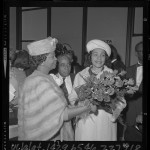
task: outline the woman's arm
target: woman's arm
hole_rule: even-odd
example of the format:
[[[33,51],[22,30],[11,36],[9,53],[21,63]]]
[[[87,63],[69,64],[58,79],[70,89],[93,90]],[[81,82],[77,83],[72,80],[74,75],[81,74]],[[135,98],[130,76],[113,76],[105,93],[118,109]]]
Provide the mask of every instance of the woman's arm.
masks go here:
[[[87,102],[88,103],[84,106],[73,107],[71,108],[67,107],[65,113],[64,114],[65,118],[64,116],[64,121],[72,119],[73,117],[77,117],[76,116],[81,114],[87,111],[89,111],[96,112],[97,110],[97,106],[92,104],[93,103]]]

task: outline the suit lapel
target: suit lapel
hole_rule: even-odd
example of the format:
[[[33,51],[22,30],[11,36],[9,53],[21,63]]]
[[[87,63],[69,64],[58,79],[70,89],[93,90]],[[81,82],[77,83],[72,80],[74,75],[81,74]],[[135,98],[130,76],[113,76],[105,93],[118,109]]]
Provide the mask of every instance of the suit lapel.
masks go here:
[[[136,85],[136,81],[137,73],[137,69],[138,65],[137,64],[133,66],[133,72],[132,70],[134,79],[135,82],[135,86]],[[143,81],[142,79],[140,86],[139,87],[139,91],[142,91]]]
[[[130,66],[127,70],[127,78],[133,78],[133,79],[135,82],[136,85],[136,78],[137,70],[137,66],[135,65],[132,66]]]
[[[139,88],[139,92],[142,92],[143,84],[143,80],[142,80],[140,85]]]
[[[71,73],[70,76],[72,84],[73,86],[75,76],[76,75]]]

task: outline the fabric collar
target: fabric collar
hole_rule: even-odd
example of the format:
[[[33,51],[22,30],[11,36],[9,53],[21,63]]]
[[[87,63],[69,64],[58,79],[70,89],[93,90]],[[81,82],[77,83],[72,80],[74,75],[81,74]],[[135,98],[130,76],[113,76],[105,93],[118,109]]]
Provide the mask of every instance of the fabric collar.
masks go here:
[[[138,62],[137,65],[137,67],[142,66],[144,66],[142,64]]]
[[[62,79],[65,78],[65,79],[69,78],[69,76],[65,77],[62,77],[58,72],[58,77]]]

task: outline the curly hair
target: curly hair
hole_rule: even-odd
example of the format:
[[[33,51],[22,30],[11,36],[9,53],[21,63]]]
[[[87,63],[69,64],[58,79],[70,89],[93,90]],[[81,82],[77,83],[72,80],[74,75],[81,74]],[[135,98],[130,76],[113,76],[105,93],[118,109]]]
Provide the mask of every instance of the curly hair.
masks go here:
[[[47,56],[49,53],[44,54],[35,56],[30,56],[29,63],[31,65],[37,67],[41,64],[46,60]]]
[[[16,50],[14,53],[14,57],[11,61],[13,67],[15,65],[15,61],[20,58],[21,59],[27,58],[29,61],[29,53],[25,50]]]
[[[73,58],[74,54],[74,51],[70,49],[66,49],[68,48],[64,45],[66,44],[57,43],[55,52],[55,56],[58,57],[62,55],[71,55],[69,56]]]
[[[87,67],[92,65],[91,59],[92,53],[92,51],[89,51],[91,52],[87,54],[87,57],[85,61],[87,61],[88,66]],[[103,65],[105,65],[110,68],[111,68],[111,61],[108,55],[106,54],[108,53],[105,53],[106,59],[105,60],[105,64]]]

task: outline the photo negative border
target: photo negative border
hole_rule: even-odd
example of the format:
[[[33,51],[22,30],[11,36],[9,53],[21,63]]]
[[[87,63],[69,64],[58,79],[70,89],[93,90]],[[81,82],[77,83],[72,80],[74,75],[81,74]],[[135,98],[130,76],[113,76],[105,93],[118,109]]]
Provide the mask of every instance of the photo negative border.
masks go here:
[[[149,1],[138,0],[136,1],[117,1],[111,0],[107,1],[98,1],[94,0],[88,1],[71,1],[67,2],[63,1],[59,2],[45,1],[40,1],[14,0],[4,0],[3,3],[4,10],[3,13],[3,25],[2,32],[3,30],[2,38],[3,52],[2,75],[2,148],[5,150],[9,149],[10,150],[23,150],[27,149],[31,150],[36,149],[43,150],[54,149],[78,150],[76,149],[83,150],[87,149],[92,150],[107,149],[107,150],[111,149],[116,150],[118,149],[123,150],[134,149],[139,150],[141,149],[146,150],[147,148],[147,104],[148,96],[147,98],[148,92],[147,83],[149,77],[147,71],[144,71],[144,76],[143,78],[144,82],[143,89],[144,87],[143,94],[143,100],[144,98],[143,109],[144,123],[143,142],[130,142],[126,141],[120,142],[119,141],[113,142],[105,142],[107,141],[101,142],[102,141],[95,142],[89,141],[91,142],[62,142],[58,141],[54,142],[48,142],[50,141],[44,142],[40,141],[36,142],[30,141],[9,141],[9,112],[8,114],[9,106],[9,101],[8,103],[9,95],[8,91],[9,87],[9,32],[9,8],[12,7],[44,7],[48,6],[55,7],[72,7],[70,6],[77,7],[133,7],[142,7],[144,8],[143,19],[143,32],[144,54],[144,70],[148,70],[148,61],[150,57],[149,44],[148,46],[149,41],[149,37],[148,32],[149,34],[148,17],[148,5]],[[4,70],[4,63],[6,63],[7,61],[6,73]]]

